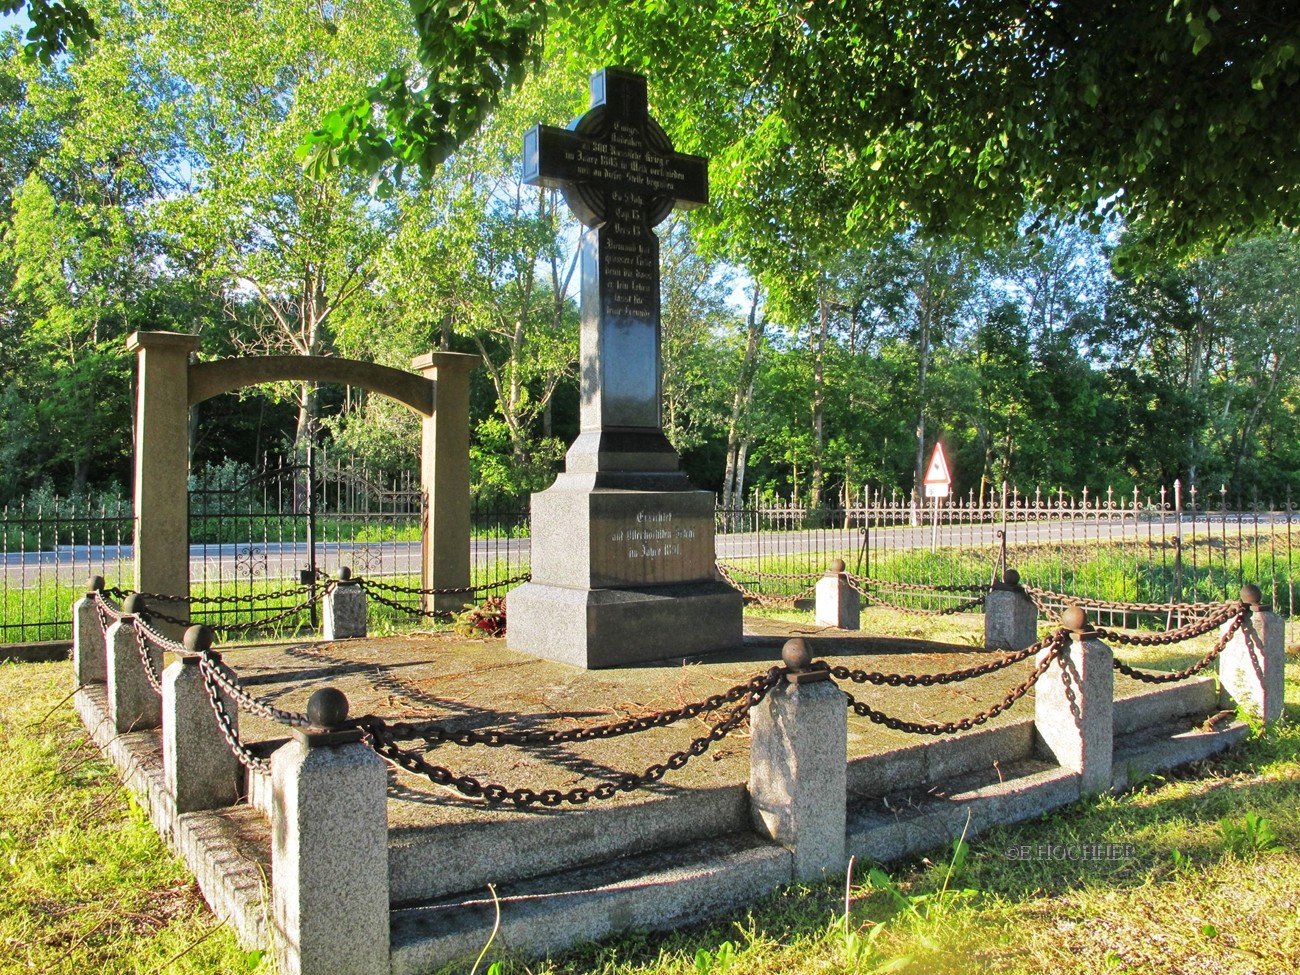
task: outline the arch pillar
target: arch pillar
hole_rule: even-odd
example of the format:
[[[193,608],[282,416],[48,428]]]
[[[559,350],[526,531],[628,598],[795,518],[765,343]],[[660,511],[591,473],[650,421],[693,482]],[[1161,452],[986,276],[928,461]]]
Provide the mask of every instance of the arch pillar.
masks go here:
[[[189,356],[199,348],[198,336],[179,333],[138,331],[127,337],[127,349],[137,355],[135,440],[133,587],[136,591],[183,597],[189,595],[188,510],[189,386]],[[155,601],[149,607],[183,619],[188,617],[185,603]],[[179,636],[180,627],[159,620],[157,626],[169,635]]]
[[[476,355],[434,351],[413,358],[412,367],[435,384],[435,410],[422,420],[421,465],[421,485],[426,497],[425,543],[423,549],[422,588],[467,588],[471,582],[469,431],[469,373],[482,360]],[[471,594],[424,596],[425,610],[459,611],[472,601]]]

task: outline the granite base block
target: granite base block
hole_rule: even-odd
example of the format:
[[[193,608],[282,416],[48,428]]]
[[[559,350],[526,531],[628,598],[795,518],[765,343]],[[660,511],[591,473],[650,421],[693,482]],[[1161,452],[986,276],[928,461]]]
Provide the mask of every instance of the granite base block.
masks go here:
[[[722,582],[698,582],[689,584],[620,589],[582,589],[527,583],[509,593],[507,640],[511,649],[589,669],[609,668],[695,655],[736,647],[742,642],[742,596]]]

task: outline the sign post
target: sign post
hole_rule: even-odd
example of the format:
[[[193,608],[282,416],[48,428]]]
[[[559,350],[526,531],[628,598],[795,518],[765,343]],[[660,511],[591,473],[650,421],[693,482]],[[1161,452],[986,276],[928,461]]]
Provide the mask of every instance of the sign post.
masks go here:
[[[941,443],[936,442],[924,480],[925,497],[934,498],[931,551],[935,553],[937,546],[940,498],[949,497],[951,489],[951,475]]]

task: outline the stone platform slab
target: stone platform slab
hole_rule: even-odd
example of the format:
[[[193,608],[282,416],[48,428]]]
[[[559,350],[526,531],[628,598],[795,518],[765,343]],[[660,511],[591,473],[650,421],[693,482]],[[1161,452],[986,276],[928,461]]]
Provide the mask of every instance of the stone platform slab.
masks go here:
[[[461,952],[476,952],[491,931],[490,883],[502,898],[504,942],[532,954],[629,927],[669,926],[736,906],[790,880],[789,853],[748,831],[748,741],[741,731],[646,790],[617,795],[611,802],[559,808],[488,806],[395,768],[390,775],[388,802],[394,971],[432,971]],[[450,729],[574,727],[659,711],[725,691],[774,666],[786,637],[808,637],[815,655],[852,668],[917,673],[948,671],[988,658],[973,647],[857,635],[756,619],[742,647],[706,657],[686,657],[666,664],[591,672],[521,655],[496,643],[425,634],[372,640],[224,648],[224,657],[254,694],[280,707],[300,711],[313,690],[326,685],[343,688],[354,710],[402,720],[436,719]],[[924,741],[850,717],[848,850],[882,860],[916,854],[961,834],[969,813],[972,832],[1059,806],[1078,797],[1076,777],[1034,757],[1031,696],[974,733]],[[265,944],[263,913],[269,865],[269,825],[250,805],[177,817],[163,789],[157,732],[109,735],[101,690],[89,686],[76,696],[79,712],[170,842],[190,863],[208,900],[252,944]],[[701,718],[631,736],[535,749],[438,746],[427,757],[459,773],[515,787],[567,789],[643,769],[686,746],[713,722]],[[1192,715],[1210,699],[1212,677],[1153,690],[1129,681],[1117,682],[1116,787],[1139,775],[1195,760],[1240,739],[1245,730],[1233,723],[1207,732]],[[987,707],[1022,677],[1025,664],[976,681],[925,688],[852,687],[857,697],[908,720],[947,720]],[[243,716],[243,736],[265,752],[282,739],[282,726]]]

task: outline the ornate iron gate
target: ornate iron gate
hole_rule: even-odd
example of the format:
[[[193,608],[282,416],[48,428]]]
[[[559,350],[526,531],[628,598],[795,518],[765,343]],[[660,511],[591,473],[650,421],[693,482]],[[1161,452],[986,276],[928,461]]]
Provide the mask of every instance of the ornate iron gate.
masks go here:
[[[259,470],[228,463],[201,470],[191,476],[189,501],[192,619],[218,626],[279,614],[304,601],[300,586],[313,587],[346,564],[357,574],[420,580],[425,500],[418,483],[409,473],[392,479],[378,476],[350,460],[338,462],[310,450],[301,464],[287,458],[268,459]],[[318,625],[314,601],[307,621],[314,628]]]

